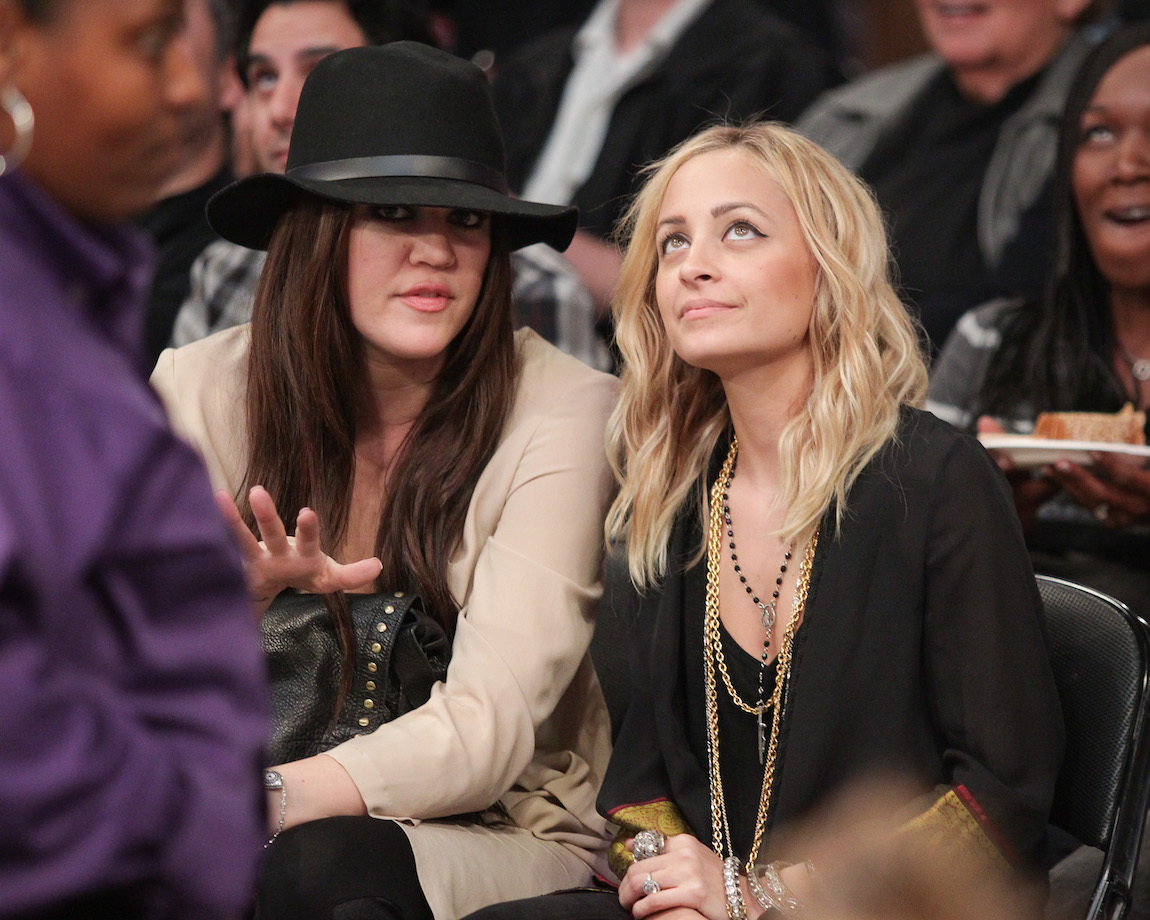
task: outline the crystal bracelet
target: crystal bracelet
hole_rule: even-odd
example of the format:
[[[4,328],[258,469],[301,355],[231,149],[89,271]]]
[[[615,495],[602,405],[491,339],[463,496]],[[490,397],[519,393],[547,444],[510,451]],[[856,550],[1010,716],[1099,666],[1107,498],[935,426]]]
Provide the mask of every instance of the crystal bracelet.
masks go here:
[[[776,862],[756,865],[747,874],[749,890],[759,904],[766,910],[774,909],[783,913],[794,914],[802,911],[802,904],[781,879],[778,873],[780,867],[784,868],[792,864]],[[808,861],[806,865],[809,872],[813,872],[813,868]]]
[[[730,920],[747,920],[747,912],[739,881],[741,863],[738,857],[731,856],[724,859],[723,866],[724,885],[727,901],[727,909]]]

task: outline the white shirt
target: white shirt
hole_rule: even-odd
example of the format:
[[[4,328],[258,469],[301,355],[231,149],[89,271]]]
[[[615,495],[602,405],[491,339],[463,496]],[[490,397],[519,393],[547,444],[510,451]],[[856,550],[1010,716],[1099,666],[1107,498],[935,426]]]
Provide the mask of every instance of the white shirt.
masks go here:
[[[575,64],[567,80],[550,134],[523,189],[523,198],[554,204],[570,204],[575,194],[591,174],[601,152],[615,105],[625,92],[642,81],[663,61],[678,38],[712,0],[676,0],[640,43],[625,53],[619,51],[615,38],[615,26],[620,0],[601,0],[574,39],[572,48]]]

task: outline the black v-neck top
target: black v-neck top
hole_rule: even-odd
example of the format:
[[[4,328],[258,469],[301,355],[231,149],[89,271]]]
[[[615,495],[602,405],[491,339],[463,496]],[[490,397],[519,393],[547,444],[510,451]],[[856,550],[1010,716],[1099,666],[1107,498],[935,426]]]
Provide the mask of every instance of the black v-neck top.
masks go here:
[[[825,516],[813,564],[806,610],[795,643],[768,829],[800,819],[851,783],[896,771],[925,793],[962,784],[986,814],[1006,858],[1027,869],[1038,865],[1063,746],[1061,709],[1046,649],[1041,604],[1009,488],[981,444],[925,412],[905,408],[897,440],[886,445],[852,486],[841,532],[836,534],[833,513]],[[711,845],[711,823],[702,681],[702,628],[706,560],[693,563],[702,538],[696,514],[688,513],[675,525],[669,558],[680,561],[659,587],[636,597],[630,700],[598,800],[601,812],[666,798],[675,803],[698,838]],[[747,855],[762,778],[753,717],[738,710],[720,718],[722,773],[738,856]],[[728,657],[736,687],[757,696],[757,662],[731,642]],[[805,855],[771,853],[769,835],[762,856],[802,859]],[[719,699],[734,709],[720,684]]]

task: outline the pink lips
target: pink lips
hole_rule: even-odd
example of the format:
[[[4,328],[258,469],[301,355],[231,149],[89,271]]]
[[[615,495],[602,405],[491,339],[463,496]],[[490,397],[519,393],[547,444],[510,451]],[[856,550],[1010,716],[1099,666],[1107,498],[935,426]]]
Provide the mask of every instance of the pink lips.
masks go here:
[[[452,299],[451,291],[446,285],[435,283],[421,283],[412,286],[402,292],[399,296],[408,305],[422,312],[439,312],[446,308]]]
[[[699,319],[715,315],[730,310],[731,306],[710,300],[692,300],[685,303],[680,312],[680,319],[687,320]]]

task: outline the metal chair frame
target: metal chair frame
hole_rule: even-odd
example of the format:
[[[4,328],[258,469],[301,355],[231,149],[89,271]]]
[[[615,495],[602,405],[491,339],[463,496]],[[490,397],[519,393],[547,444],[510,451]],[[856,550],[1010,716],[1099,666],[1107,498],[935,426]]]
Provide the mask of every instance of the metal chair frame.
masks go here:
[[[1150,799],[1150,625],[1121,602],[1086,586],[1040,574],[1037,579],[1044,603],[1053,664],[1067,727],[1067,751],[1056,789],[1051,821],[1085,844],[1103,850],[1103,863],[1086,916],[1087,920],[1120,920],[1131,905],[1133,885]],[[1096,703],[1104,694],[1108,719],[1099,719]],[[1081,622],[1089,615],[1092,623]]]

